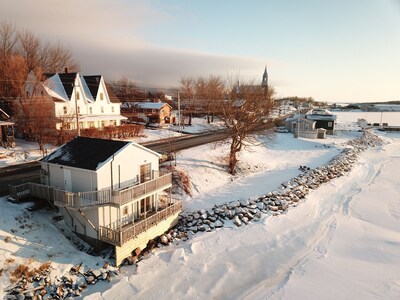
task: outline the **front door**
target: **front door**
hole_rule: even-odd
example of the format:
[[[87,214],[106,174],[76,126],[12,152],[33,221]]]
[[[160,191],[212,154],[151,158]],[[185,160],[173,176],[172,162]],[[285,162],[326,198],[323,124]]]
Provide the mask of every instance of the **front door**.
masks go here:
[[[64,169],[64,190],[68,191],[72,191],[72,177],[71,170],[67,169]]]
[[[140,166],[140,183],[142,183],[151,180],[151,163],[147,163]]]

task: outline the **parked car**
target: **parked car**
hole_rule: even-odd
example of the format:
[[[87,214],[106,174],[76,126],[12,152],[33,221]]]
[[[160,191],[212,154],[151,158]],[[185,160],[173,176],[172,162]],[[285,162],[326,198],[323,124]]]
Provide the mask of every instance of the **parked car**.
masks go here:
[[[278,127],[275,128],[275,132],[282,133],[287,133],[289,132],[287,128],[282,126]]]

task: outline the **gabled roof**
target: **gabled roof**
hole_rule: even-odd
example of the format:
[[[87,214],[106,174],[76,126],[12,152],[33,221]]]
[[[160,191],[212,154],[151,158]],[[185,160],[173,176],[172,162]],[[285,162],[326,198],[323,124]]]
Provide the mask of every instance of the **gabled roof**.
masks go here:
[[[81,137],[76,137],[76,138],[65,144],[53,152],[40,160],[44,162],[83,169],[96,171],[103,163],[131,142],[119,141],[102,139]]]
[[[70,98],[71,100],[72,93],[74,86],[77,73],[58,73],[58,75],[60,79],[69,100]]]
[[[93,75],[89,76],[83,76],[84,80],[85,80],[87,85],[94,100],[96,99],[100,83],[101,79],[101,75]]]

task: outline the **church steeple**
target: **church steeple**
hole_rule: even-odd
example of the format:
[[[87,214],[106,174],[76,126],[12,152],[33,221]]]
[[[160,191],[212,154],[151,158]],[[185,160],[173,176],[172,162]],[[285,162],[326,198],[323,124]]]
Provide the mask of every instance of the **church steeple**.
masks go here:
[[[268,79],[267,66],[265,66],[265,70],[263,75],[262,80],[261,86],[266,87],[268,87]]]

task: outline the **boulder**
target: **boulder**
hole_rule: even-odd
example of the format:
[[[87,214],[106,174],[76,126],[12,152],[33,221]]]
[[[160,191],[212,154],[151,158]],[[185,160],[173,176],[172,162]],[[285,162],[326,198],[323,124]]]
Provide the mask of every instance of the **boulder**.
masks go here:
[[[233,219],[233,223],[237,226],[241,226],[242,224],[242,223],[238,216],[235,216]]]
[[[166,237],[168,236],[164,234],[160,236],[160,242],[164,245],[168,245],[170,241],[168,237]]]

